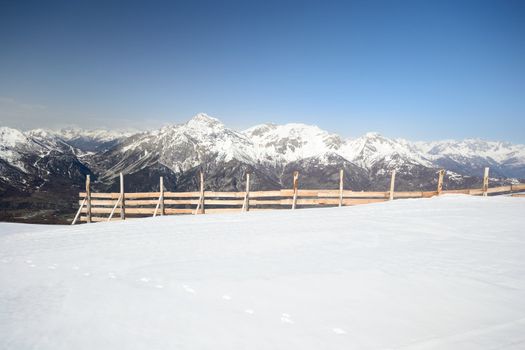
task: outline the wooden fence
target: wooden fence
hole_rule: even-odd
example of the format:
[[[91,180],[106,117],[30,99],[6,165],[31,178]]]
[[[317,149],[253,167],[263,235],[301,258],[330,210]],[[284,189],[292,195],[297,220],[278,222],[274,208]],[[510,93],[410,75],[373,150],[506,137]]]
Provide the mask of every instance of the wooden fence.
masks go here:
[[[484,173],[483,184],[481,188],[453,190],[443,190],[444,169],[439,171],[436,191],[413,191],[395,192],[395,171],[392,172],[389,191],[381,192],[372,192],[345,190],[343,185],[344,171],[340,171],[339,189],[299,189],[299,172],[293,172],[293,188],[267,191],[250,191],[250,174],[246,174],[246,187],[244,192],[230,192],[204,191],[204,174],[200,172],[200,187],[198,192],[170,192],[164,190],[163,178],[160,176],[159,192],[124,193],[124,176],[120,173],[120,193],[92,193],[90,187],[90,178],[88,174],[86,181],[86,191],[80,193],[80,207],[72,223],[123,220],[130,217],[137,217],[180,214],[196,214],[251,211],[320,206],[347,206],[380,202],[403,198],[427,198],[438,195],[450,193],[476,195],[500,194],[525,191],[525,184],[504,186],[489,188],[488,177],[488,167]]]

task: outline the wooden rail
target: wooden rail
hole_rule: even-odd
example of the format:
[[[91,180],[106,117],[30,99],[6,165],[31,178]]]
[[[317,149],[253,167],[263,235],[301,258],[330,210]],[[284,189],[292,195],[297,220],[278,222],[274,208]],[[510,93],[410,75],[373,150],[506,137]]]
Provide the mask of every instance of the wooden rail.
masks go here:
[[[451,190],[442,190],[445,170],[438,171],[438,183],[436,191],[407,191],[395,192],[395,171],[392,172],[389,190],[384,192],[376,191],[367,192],[347,190],[343,189],[344,171],[340,171],[339,189],[299,189],[299,173],[294,171],[293,182],[293,188],[267,191],[250,191],[250,175],[246,173],[246,190],[241,192],[205,191],[204,174],[200,173],[200,181],[199,192],[175,192],[165,191],[162,176],[159,185],[159,192],[124,193],[124,176],[120,173],[120,193],[93,193],[90,189],[89,175],[86,180],[86,191],[79,193],[79,209],[72,224],[78,221],[85,222],[94,222],[120,220],[132,217],[183,214],[195,214],[251,211],[320,206],[348,206],[381,202],[395,199],[412,198],[428,198],[443,194],[493,195],[525,191],[525,184],[503,186],[488,188],[488,169],[484,173],[483,188]],[[116,219],[114,215],[121,216]]]

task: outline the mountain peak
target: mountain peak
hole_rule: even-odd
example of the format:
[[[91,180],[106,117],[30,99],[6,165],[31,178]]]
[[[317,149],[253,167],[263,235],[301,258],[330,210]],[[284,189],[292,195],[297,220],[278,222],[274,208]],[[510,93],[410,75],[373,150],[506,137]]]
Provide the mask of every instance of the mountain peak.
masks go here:
[[[367,138],[382,138],[382,135],[380,133],[376,132],[368,132],[364,135],[366,139]]]
[[[28,141],[25,135],[21,132],[19,130],[7,127],[0,127],[0,140],[1,142],[0,149],[2,148],[1,146],[3,146],[8,147],[8,146],[12,147],[16,146],[16,144],[20,143],[24,143]]]
[[[198,113],[189,120],[186,124],[188,126],[193,128],[212,127],[220,126],[224,127],[224,126],[221,121],[213,117],[212,117],[205,113]]]

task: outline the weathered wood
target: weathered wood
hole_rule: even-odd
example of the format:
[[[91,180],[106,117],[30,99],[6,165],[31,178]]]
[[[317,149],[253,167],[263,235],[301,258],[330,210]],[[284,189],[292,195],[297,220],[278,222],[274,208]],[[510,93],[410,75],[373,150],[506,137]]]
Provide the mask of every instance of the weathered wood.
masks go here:
[[[200,196],[200,192],[164,192],[164,195],[165,199],[168,198],[197,198]]]
[[[139,206],[151,206],[156,205],[160,201],[157,199],[150,199],[146,200],[126,200],[126,207]],[[164,201],[165,206],[168,205],[196,205],[200,199],[182,199],[178,200],[166,199]],[[91,200],[92,207],[97,206],[113,206],[118,201],[118,197],[116,200]],[[78,203],[81,204],[83,200],[79,200]]]
[[[125,202],[124,183],[124,178],[122,173],[120,173],[120,216],[122,220],[125,220]]]
[[[249,211],[249,205],[250,187],[250,173],[246,173],[246,182],[245,195],[242,208],[242,211],[247,212]]]
[[[228,206],[241,206],[244,204],[244,200],[242,199],[228,200],[230,199],[207,199],[206,201],[206,205],[208,206],[212,205],[219,206],[223,205]]]
[[[78,219],[82,209],[84,205],[87,200],[85,197],[82,202],[81,201],[80,206],[71,224],[71,225],[75,225]]]
[[[200,185],[199,198],[199,202],[195,211],[195,214],[205,214],[205,209],[204,207],[205,203],[205,199],[204,180],[204,174],[201,170],[200,175]]]
[[[278,197],[282,196],[282,191],[284,190],[273,190],[271,191],[251,191],[250,193],[250,197],[253,198],[263,198],[274,197]]]
[[[113,213],[118,214],[122,212],[122,210],[118,205],[116,208],[100,207],[96,207],[92,208],[92,213],[101,214],[109,214]],[[126,215],[130,214],[153,214],[155,209],[156,208],[150,207],[152,208],[125,208],[126,214]],[[83,213],[85,213],[85,210],[82,210]]]
[[[160,191],[161,193],[159,198],[160,204],[160,214],[161,216],[165,215],[165,211],[164,196],[164,185],[163,178],[161,175],[160,180]]]
[[[237,213],[241,212],[240,208],[207,208],[206,211],[207,214],[224,213],[238,212]]]
[[[165,209],[165,213],[166,215],[173,214],[191,214],[193,213],[193,209],[187,208],[167,208]]]
[[[513,192],[516,191],[521,191],[525,190],[525,184],[517,184],[515,185],[511,185],[511,189]]]
[[[367,204],[378,203],[387,201],[387,199],[385,198],[351,198],[347,199],[343,199],[343,205],[351,206],[356,205]]]
[[[425,198],[429,198],[437,195],[437,191],[423,191],[423,196],[421,197]]]
[[[90,180],[90,175],[87,175],[86,178],[86,183],[85,185],[86,189],[87,209],[87,213],[86,215],[87,219],[87,223],[91,223],[91,218],[92,214],[91,207],[91,199]]]
[[[443,189],[442,194],[470,194],[471,189],[457,189],[453,190],[444,190]]]
[[[126,207],[126,219],[130,215],[152,215],[156,209],[152,207],[150,208],[132,208]],[[194,210],[190,208],[165,208],[166,215],[171,214],[191,214]],[[92,213],[97,214],[107,214],[109,213],[114,209],[110,208],[92,208]],[[119,214],[121,210],[117,205],[114,213]],[[86,209],[84,207],[81,211],[81,213],[86,213]],[[236,209],[238,211],[240,210]]]
[[[292,196],[295,195],[298,197],[316,197],[319,195],[319,191],[321,190],[313,189],[312,190],[306,189],[299,189],[296,191],[292,192]]]
[[[395,198],[422,198],[423,196],[423,192],[421,191],[401,191],[399,192],[395,192]],[[390,193],[389,194],[390,196]]]
[[[389,196],[389,200],[393,200],[394,198],[394,191],[395,179],[396,171],[394,170],[392,170],[391,177],[390,187]]]
[[[160,208],[160,215],[163,216],[165,211],[164,210],[164,190],[163,177],[161,176],[159,180],[159,188],[160,194],[158,200],[156,204],[155,210],[153,214],[153,217],[156,217],[159,210]]]
[[[506,186],[502,186],[489,188],[487,189],[487,193],[495,194],[499,193],[512,192],[512,186],[510,185]]]
[[[291,199],[251,199],[249,203],[253,206],[258,205],[256,206],[263,205],[289,205],[291,204],[293,200]]]
[[[191,199],[175,200],[169,199],[171,200],[165,199],[164,201],[165,205],[196,205],[199,203],[199,199]]]
[[[525,194],[521,193],[515,193],[517,194],[512,194],[511,197],[521,198],[525,198]]]
[[[439,170],[438,175],[437,193],[438,196],[442,194],[443,186],[443,182],[445,171],[446,170],[443,169]]]
[[[343,198],[389,198],[389,191],[381,192],[376,192],[378,191],[370,192],[359,191],[343,190]],[[337,197],[339,190],[330,190],[324,191],[324,190],[319,192],[319,197]]]
[[[489,185],[489,167],[485,167],[484,171],[483,184],[482,191],[483,189],[483,196],[487,196],[487,193]]]
[[[339,207],[342,207],[343,203],[343,199],[344,183],[344,170],[342,169],[340,169],[339,189]]]
[[[205,197],[208,198],[240,198],[244,199],[245,195],[245,192],[228,192],[210,191],[206,191],[205,193]]]
[[[468,194],[473,195],[483,195],[483,190],[478,188],[479,189],[470,189]]]
[[[298,190],[298,178],[299,174],[298,171],[294,171],[293,176],[293,197],[292,210],[295,210],[297,202]]]
[[[92,206],[113,206],[116,202],[116,200],[92,200],[91,203]],[[85,199],[81,200],[79,200],[78,203],[79,205],[85,201]]]
[[[156,217],[157,214],[160,206],[160,196],[155,207],[154,214],[153,212],[153,217]]]
[[[122,199],[122,195],[116,202],[107,220],[107,221],[111,221],[115,212],[116,209],[118,205]]]
[[[115,192],[117,193],[91,193],[91,197],[94,198],[98,198],[115,199],[119,198],[120,194],[121,193]],[[86,197],[88,193],[84,192],[79,192],[79,197],[82,198]]]

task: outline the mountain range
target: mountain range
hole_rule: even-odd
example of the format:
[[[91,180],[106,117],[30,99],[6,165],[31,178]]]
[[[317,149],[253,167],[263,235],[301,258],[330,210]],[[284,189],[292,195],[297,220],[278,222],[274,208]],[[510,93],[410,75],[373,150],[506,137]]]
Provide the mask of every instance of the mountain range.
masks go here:
[[[437,181],[436,170],[446,168],[445,188],[481,186],[481,177],[484,167],[489,166],[491,170],[491,184],[518,182],[525,178],[525,145],[474,139],[419,142],[388,138],[376,133],[368,133],[356,139],[346,139],[315,126],[295,123],[282,125],[264,124],[238,131],[228,128],[217,119],[201,112],[184,124],[169,125],[156,130],[134,133],[103,130],[86,130],[71,128],[56,130],[39,129],[24,131],[0,126],[0,220],[40,222],[65,222],[76,209],[78,191],[83,188],[86,174],[92,175],[94,190],[105,191],[118,191],[118,173],[125,173],[125,191],[147,191],[158,190],[158,177],[164,176],[166,189],[177,191],[198,189],[197,174],[202,169],[206,175],[206,188],[216,190],[243,190],[246,171],[252,173],[252,189],[271,189],[291,187],[293,170],[300,172],[300,186],[312,188],[338,188],[339,169],[345,169],[345,187],[357,190],[386,190],[392,169],[396,171],[396,190],[434,190]]]

